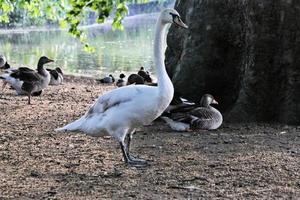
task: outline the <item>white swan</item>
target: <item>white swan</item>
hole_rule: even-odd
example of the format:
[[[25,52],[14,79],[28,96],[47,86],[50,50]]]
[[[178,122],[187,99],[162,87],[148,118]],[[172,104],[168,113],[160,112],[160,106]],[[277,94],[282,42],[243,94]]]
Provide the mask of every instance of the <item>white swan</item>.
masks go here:
[[[158,19],[156,26],[154,49],[154,53],[155,63],[158,80],[158,87],[147,86],[143,85],[132,85],[115,89],[102,95],[98,99],[81,118],[61,128],[55,130],[58,131],[81,131],[89,135],[96,136],[100,136],[108,134],[117,139],[120,144],[125,162],[130,165],[135,166],[141,166],[148,165],[146,161],[141,159],[135,158],[129,154],[129,148],[132,134],[138,126],[150,124],[155,119],[160,116],[163,111],[167,108],[172,99],[174,90],[172,83],[167,75],[164,63],[164,55],[163,44],[165,37],[167,24],[174,23],[187,29],[187,26],[182,22],[178,12],[173,9],[167,9],[162,11]],[[128,144],[125,144],[125,139],[127,134],[129,134]]]

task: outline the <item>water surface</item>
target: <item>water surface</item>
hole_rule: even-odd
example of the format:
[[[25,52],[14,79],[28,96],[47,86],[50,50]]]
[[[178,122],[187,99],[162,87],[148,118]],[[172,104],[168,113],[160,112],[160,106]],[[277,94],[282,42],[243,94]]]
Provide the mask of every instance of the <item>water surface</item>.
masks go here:
[[[44,55],[50,58],[55,59],[55,63],[48,65],[49,69],[58,66],[62,67],[65,72],[69,74],[78,74],[97,77],[110,73],[117,75],[121,72],[128,72],[137,71],[142,66],[151,71],[153,70],[153,42],[155,21],[158,14],[146,14],[127,18],[124,22],[125,27],[125,31],[113,31],[109,24],[101,25],[94,25],[87,27],[87,31],[90,44],[96,48],[95,53],[90,54],[84,51],[80,42],[76,39],[69,35],[66,31],[49,29],[33,30],[24,29],[26,30],[0,31],[0,44],[1,48],[0,52],[4,54],[12,65],[16,67],[23,66],[28,66],[32,68],[36,68],[37,62],[40,56]]]

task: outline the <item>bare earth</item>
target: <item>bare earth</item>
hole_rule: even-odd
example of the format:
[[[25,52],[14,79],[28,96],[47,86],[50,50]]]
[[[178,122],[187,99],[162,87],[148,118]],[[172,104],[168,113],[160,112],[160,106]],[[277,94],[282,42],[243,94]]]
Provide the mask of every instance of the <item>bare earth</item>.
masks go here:
[[[70,76],[64,85],[48,87],[40,97],[32,97],[32,105],[27,105],[27,97],[16,96],[12,90],[6,89],[0,97],[0,199],[202,199],[279,199],[300,199],[300,127],[279,125],[261,124],[223,124],[219,130],[202,132],[177,133],[172,131],[160,121],[155,122],[150,126],[141,128],[134,137],[132,151],[136,154],[151,161],[151,165],[147,168],[140,169],[127,167],[123,162],[118,143],[112,138],[93,138],[82,134],[70,133],[55,133],[54,129],[74,120],[83,114],[99,95],[106,91],[114,88],[114,86],[103,86],[90,79],[81,79]]]

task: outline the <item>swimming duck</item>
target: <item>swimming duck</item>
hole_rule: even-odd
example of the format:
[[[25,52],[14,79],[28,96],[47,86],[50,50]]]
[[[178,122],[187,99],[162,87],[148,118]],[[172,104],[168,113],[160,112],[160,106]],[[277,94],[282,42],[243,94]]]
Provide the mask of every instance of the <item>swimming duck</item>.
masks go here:
[[[50,75],[51,76],[49,85],[59,85],[63,84],[63,73],[61,69],[62,68],[57,67],[54,69],[48,69],[47,67],[47,71],[49,71]]]
[[[125,74],[121,73],[119,77],[119,78],[116,83],[117,87],[122,87],[126,85],[126,81],[123,79],[126,77]]]
[[[213,96],[209,94],[204,94],[206,95],[203,95],[200,102],[200,106],[195,108],[194,109],[192,105],[189,109],[184,110],[184,112],[176,112],[172,113],[167,117],[168,116],[163,116],[161,117],[171,128],[172,129],[176,131],[181,131],[198,130],[196,129],[205,130],[211,130],[216,129],[221,125],[223,120],[222,115],[218,110],[211,106],[211,104],[218,104],[218,103],[214,98]]]
[[[114,77],[112,76],[114,75],[109,74],[109,75],[101,79],[99,79],[95,80],[101,83],[109,83],[107,84],[111,83],[114,83],[115,81]]]
[[[50,81],[50,75],[48,71],[44,69],[44,64],[51,62],[53,62],[54,61],[44,56],[42,56],[39,60],[37,68],[37,71],[31,69],[26,67],[21,67],[16,70],[14,70],[10,73],[1,75],[0,78],[5,80],[8,83],[16,90],[17,94],[26,94],[28,97],[28,104],[32,103],[30,101],[32,94],[40,94],[42,90],[46,88],[48,85]]]
[[[133,74],[129,75],[129,76],[127,80],[127,85],[131,85],[134,84],[138,85],[141,84],[141,85],[145,83],[144,78],[137,74]]]
[[[144,66],[143,68],[142,66],[138,72],[138,75],[142,77],[143,77],[143,78],[145,82],[152,83],[152,78],[150,77],[150,73],[149,72],[144,70]]]
[[[154,45],[154,58],[159,86],[155,87],[144,85],[131,85],[115,89],[108,92],[99,97],[97,100],[81,118],[63,127],[55,130],[60,132],[73,131],[80,131],[93,136],[100,136],[108,134],[114,137],[119,142],[125,162],[131,166],[147,166],[147,161],[135,157],[130,154],[130,144],[131,138],[137,127],[149,124],[160,115],[167,107],[172,100],[174,89],[171,81],[166,71],[164,61],[164,50],[163,46],[166,34],[167,24],[174,23],[184,28],[188,28],[182,21],[177,11],[173,9],[166,9],[161,12],[157,21],[156,26]],[[129,135],[129,138],[125,144],[126,135]]]

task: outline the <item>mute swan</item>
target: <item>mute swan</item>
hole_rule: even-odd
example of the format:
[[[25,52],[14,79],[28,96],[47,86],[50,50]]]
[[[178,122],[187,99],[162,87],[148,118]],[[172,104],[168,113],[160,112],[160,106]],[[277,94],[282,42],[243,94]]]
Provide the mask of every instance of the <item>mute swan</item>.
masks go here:
[[[45,70],[49,71],[50,75],[51,76],[49,85],[59,85],[63,84],[63,73],[61,69],[62,68],[57,67],[54,69],[47,69]]]
[[[12,72],[10,73],[6,73],[0,76],[0,78],[5,80],[8,83],[15,89],[18,94],[26,94],[28,97],[28,104],[30,104],[31,95],[34,94],[40,94],[40,93],[43,89],[47,87],[50,81],[50,75],[48,71],[44,69],[44,64],[51,62],[53,62],[54,61],[44,56],[42,56],[39,60],[37,68],[37,72],[29,68],[23,67],[21,67],[16,70],[12,70]]]
[[[173,9],[167,9],[162,11],[157,21],[156,28],[154,46],[154,56],[158,82],[158,87],[155,87],[143,85],[132,85],[115,89],[106,93],[98,98],[96,102],[89,109],[83,117],[63,127],[55,130],[58,131],[81,131],[89,135],[98,136],[108,134],[114,137],[119,143],[123,154],[124,160],[128,165],[135,166],[143,166],[147,165],[147,161],[136,158],[129,153],[131,137],[137,127],[149,124],[155,119],[167,108],[172,99],[174,90],[172,83],[167,74],[164,63],[164,54],[163,43],[165,39],[166,29],[168,24],[173,23],[185,28],[188,28],[182,21],[177,11]],[[129,134],[128,144],[125,143],[126,134]]]
[[[117,87],[122,87],[126,85],[126,81],[123,79],[126,77],[125,74],[121,73],[119,76],[119,78],[116,83]]]
[[[201,130],[210,130],[217,129],[221,125],[223,120],[222,115],[219,111],[209,104],[218,104],[218,103],[211,94],[205,94],[201,99],[200,103],[200,107],[195,107],[195,105],[192,105],[189,107],[178,108],[177,110],[173,110],[173,113],[170,113],[168,117],[164,116],[160,117],[167,122],[166,123],[174,130],[177,131],[184,131],[200,129]]]

